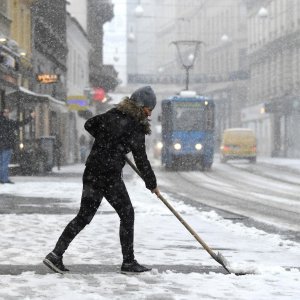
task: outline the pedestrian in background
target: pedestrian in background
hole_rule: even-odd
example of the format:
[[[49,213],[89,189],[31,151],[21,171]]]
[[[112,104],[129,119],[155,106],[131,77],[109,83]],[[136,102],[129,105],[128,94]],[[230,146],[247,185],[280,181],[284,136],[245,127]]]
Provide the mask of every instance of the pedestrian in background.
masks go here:
[[[79,148],[80,152],[80,161],[81,163],[85,163],[86,159],[86,157],[88,149],[86,143],[87,145],[86,137],[82,134],[80,137],[79,141],[80,149]]]
[[[30,122],[35,116],[35,112],[31,112],[30,116],[22,121],[17,121],[9,119],[9,114],[10,112],[8,108],[5,108],[0,114],[0,183],[4,184],[5,183],[13,183],[9,178],[9,165],[11,158],[16,142],[16,130],[20,127]]]
[[[81,163],[85,163],[86,160],[87,148],[85,144],[84,144],[80,146],[80,161]]]
[[[61,154],[62,143],[60,138],[57,134],[55,137],[54,146],[54,162],[56,165],[58,170],[60,170],[61,166],[61,156],[62,152]]]
[[[83,189],[80,209],[76,217],[68,224],[59,238],[53,251],[48,254],[43,261],[45,265],[54,271],[59,273],[63,273],[69,270],[63,265],[63,255],[71,242],[84,227],[91,222],[99,207],[103,197],[105,198],[118,214],[120,219],[120,228],[119,233],[121,246],[123,257],[123,262],[121,268],[121,273],[139,273],[152,270],[141,265],[135,260],[134,251],[134,210],[126,188],[122,178],[122,170],[125,164],[125,155],[132,152],[136,165],[141,173],[147,187],[153,194],[160,195],[159,190],[157,187],[156,178],[146,154],[145,139],[145,135],[151,134],[149,118],[156,104],[156,97],[151,87],[147,86],[136,90],[131,96],[126,98],[122,101],[114,108],[105,113],[96,116],[88,120],[85,124],[85,128],[95,139],[93,146],[86,162],[86,167],[83,176]]]

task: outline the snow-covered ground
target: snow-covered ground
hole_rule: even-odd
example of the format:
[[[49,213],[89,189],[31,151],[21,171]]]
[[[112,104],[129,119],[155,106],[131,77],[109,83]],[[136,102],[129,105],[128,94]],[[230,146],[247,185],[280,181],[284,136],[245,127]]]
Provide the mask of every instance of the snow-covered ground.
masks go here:
[[[248,271],[253,274],[242,276],[222,274],[220,265],[215,262],[165,206],[148,191],[138,177],[126,179],[126,184],[134,206],[136,215],[135,234],[135,249],[136,257],[139,262],[153,267],[152,271],[143,275],[130,276],[120,274],[121,254],[118,236],[119,223],[117,215],[104,199],[96,217],[73,242],[64,257],[64,262],[72,270],[69,274],[61,275],[48,272],[41,264],[42,259],[53,247],[61,232],[74,215],[63,213],[64,209],[78,209],[80,201],[81,187],[81,177],[67,176],[69,172],[82,174],[83,165],[62,167],[61,173],[66,173],[66,176],[50,177],[14,177],[15,185],[0,185],[0,194],[40,198],[40,203],[45,203],[44,212],[37,214],[2,214],[0,220],[1,238],[0,249],[0,299],[154,299],[239,299],[271,300],[280,299],[300,299],[300,248],[298,243],[281,239],[279,235],[271,234],[223,219],[213,211],[207,212],[185,204],[163,193],[174,207],[216,253],[220,252],[228,260],[233,271]],[[62,213],[48,215],[49,198],[62,199],[59,203]],[[20,274],[10,275],[2,271],[7,265],[24,270]],[[288,160],[277,160],[278,164],[282,163],[289,164]],[[290,167],[296,168],[297,161],[293,160]],[[33,270],[39,270],[44,268],[45,273]]]
[[[262,157],[258,157],[258,162],[266,163],[274,165],[281,167],[288,167],[288,168],[300,171],[300,159],[279,158]]]
[[[262,156],[258,156],[257,158],[257,162],[260,164],[267,164],[275,166],[277,166],[278,168],[283,167],[281,168],[286,168],[300,172],[300,159],[280,158],[266,157]],[[216,153],[215,156],[214,160],[215,162],[219,162],[220,161],[220,157],[218,153]],[[229,162],[238,162],[236,163],[243,161],[243,160],[229,160]],[[248,162],[248,160],[244,160],[246,162]]]

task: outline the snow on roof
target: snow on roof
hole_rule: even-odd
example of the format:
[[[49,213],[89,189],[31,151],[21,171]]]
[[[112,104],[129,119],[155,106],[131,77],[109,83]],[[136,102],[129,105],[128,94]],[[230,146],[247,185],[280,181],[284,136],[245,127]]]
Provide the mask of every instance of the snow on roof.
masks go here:
[[[225,131],[254,131],[250,128],[227,128],[229,129],[225,129]]]
[[[196,97],[197,95],[196,91],[184,90],[186,91],[181,91],[180,94],[181,97]]]

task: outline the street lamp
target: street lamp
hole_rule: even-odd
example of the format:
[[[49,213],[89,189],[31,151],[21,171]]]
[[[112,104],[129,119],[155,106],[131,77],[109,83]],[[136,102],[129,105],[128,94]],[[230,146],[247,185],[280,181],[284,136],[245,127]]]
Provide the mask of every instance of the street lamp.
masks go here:
[[[135,35],[132,28],[131,27],[129,34],[128,33],[128,38],[129,42],[133,42],[135,39]]]
[[[228,35],[224,34],[223,34],[221,38],[221,41],[224,42],[224,43],[229,41],[229,39]]]
[[[267,18],[268,16],[268,11],[265,7],[261,7],[258,12],[257,15],[261,18]]]
[[[120,61],[119,60],[118,52],[118,48],[116,48],[115,51],[115,55],[113,56],[113,60],[116,62]]]
[[[0,43],[4,43],[7,42],[7,39],[5,35],[0,31]]]
[[[262,35],[260,36],[259,37],[259,42],[264,42],[265,38],[267,38],[267,26],[264,25],[268,25],[264,22],[267,22],[268,19],[269,21],[273,19],[272,16],[269,15],[269,11],[264,7],[261,7],[258,12],[257,15],[257,16],[260,20],[259,19],[260,24],[260,28],[259,26],[260,32],[258,33]]]
[[[191,40],[185,40],[183,41],[175,41],[171,43],[175,45],[177,49],[179,59],[182,66],[185,69],[186,73],[186,90],[188,90],[189,84],[189,72],[193,67],[195,62],[199,47],[202,42],[201,41]]]
[[[19,49],[19,53],[21,57],[26,57],[27,54],[25,50],[21,49]]]
[[[142,6],[141,5],[140,0],[137,7],[136,7],[134,12],[136,17],[142,17],[143,13],[144,13],[144,10]]]
[[[188,59],[191,63],[195,58],[195,57],[193,53],[191,53],[188,55]]]

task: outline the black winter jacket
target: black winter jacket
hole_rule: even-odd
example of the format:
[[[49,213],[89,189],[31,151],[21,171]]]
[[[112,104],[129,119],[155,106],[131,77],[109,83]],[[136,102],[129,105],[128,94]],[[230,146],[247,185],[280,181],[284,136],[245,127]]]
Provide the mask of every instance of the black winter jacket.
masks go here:
[[[15,145],[17,138],[16,134],[16,130],[20,127],[28,123],[32,120],[32,117],[27,118],[22,121],[15,121],[7,118],[2,115],[0,115],[0,148],[1,150],[8,149],[13,149]]]
[[[130,152],[132,152],[137,168],[139,169],[145,182],[146,187],[151,190],[156,189],[156,178],[146,154],[145,139],[145,134],[142,126],[137,120],[128,114],[122,112],[116,108],[113,108],[105,113],[96,116],[88,120],[85,124],[85,128],[95,139],[95,140],[90,153],[87,159],[86,166],[88,168],[96,175],[101,174],[108,176],[118,176],[120,175],[125,164],[125,155]]]

